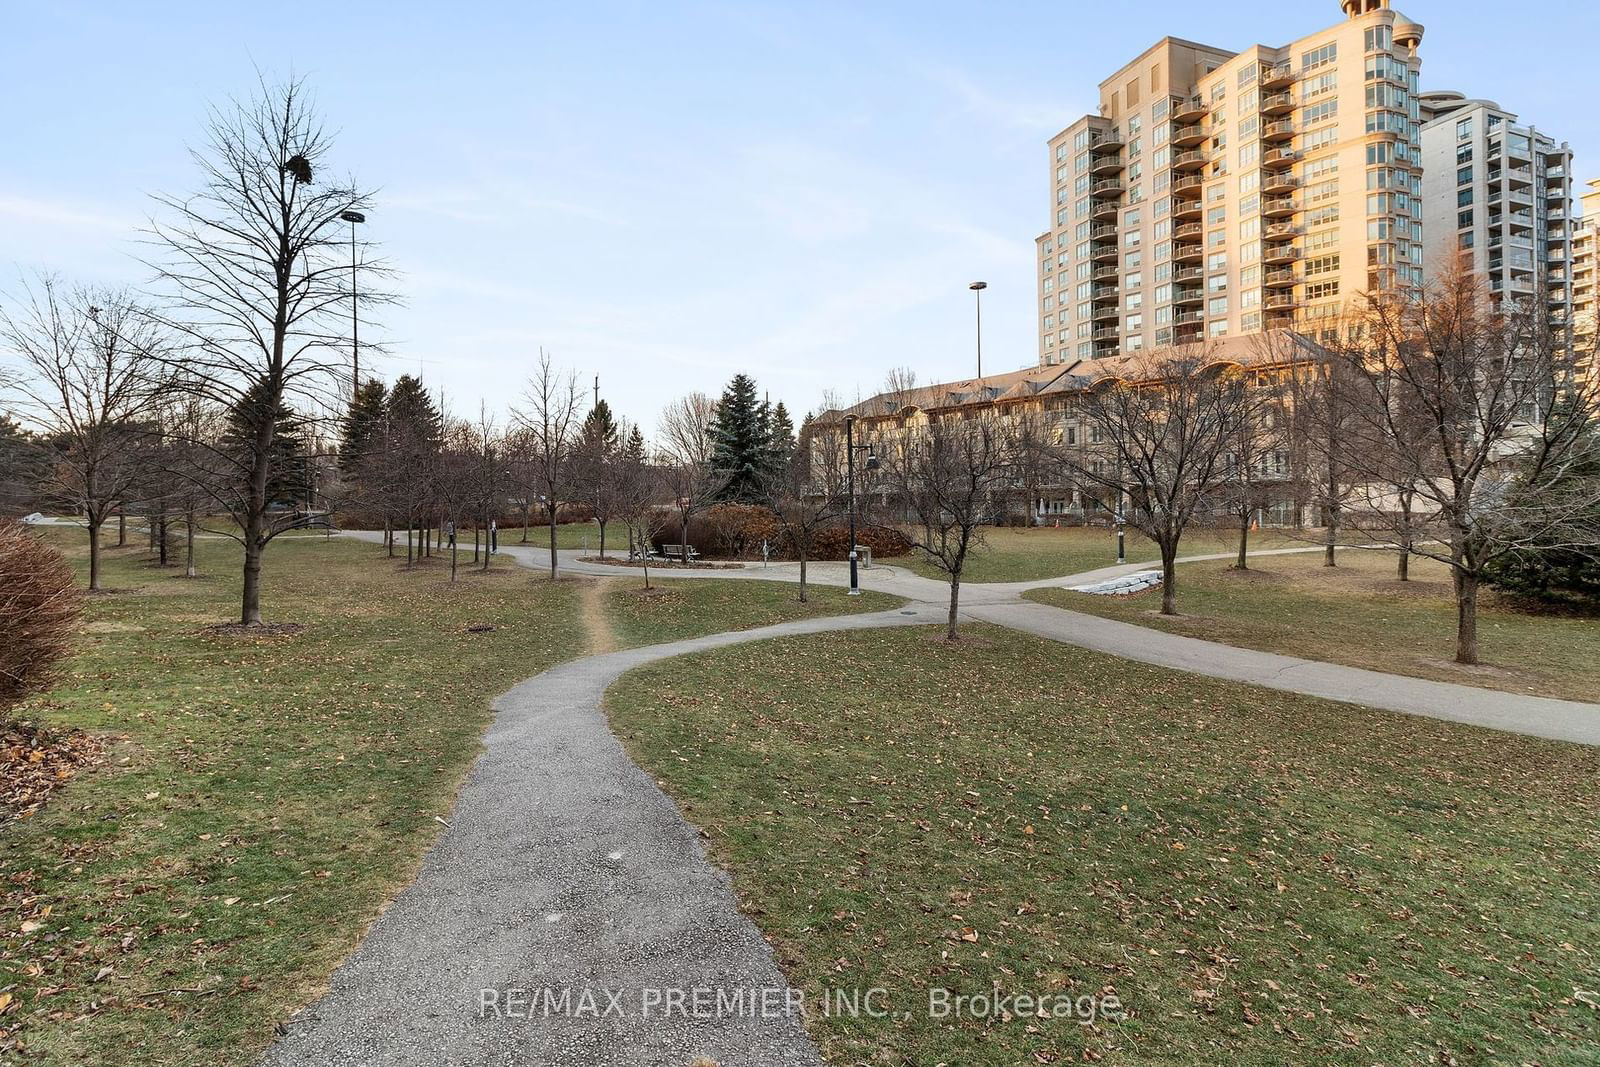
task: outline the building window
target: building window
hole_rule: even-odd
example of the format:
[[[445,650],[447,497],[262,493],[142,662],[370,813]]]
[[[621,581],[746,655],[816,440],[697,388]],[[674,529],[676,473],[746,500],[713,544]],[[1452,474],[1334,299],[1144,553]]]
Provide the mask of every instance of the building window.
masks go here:
[[[1473,174],[1473,168],[1470,165],[1458,168],[1457,175],[1457,179],[1458,185],[1466,184],[1471,182]]]
[[[1456,135],[1458,140],[1463,140],[1469,138],[1472,132],[1472,120],[1469,116],[1458,121],[1456,125]]]

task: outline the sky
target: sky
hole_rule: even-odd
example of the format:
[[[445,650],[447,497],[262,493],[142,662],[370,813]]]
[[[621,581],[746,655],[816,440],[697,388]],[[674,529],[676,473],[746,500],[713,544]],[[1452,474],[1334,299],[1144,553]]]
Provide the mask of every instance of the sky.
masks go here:
[[[420,372],[458,414],[476,415],[482,402],[503,421],[523,390],[540,346],[648,432],[668,400],[696,389],[714,395],[740,370],[799,416],[833,394],[847,401],[878,390],[889,368],[911,366],[922,382],[967,378],[974,370],[973,280],[983,280],[983,366],[992,374],[1036,363],[1033,242],[1051,218],[1046,139],[1098,104],[1097,82],[1165,34],[1233,49],[1287,42],[1340,20],[1337,0],[1213,3],[740,3],[147,3],[0,0],[0,294],[40,269],[90,283],[146,283],[137,233],[154,209],[151,194],[190,191],[207,108],[250,93],[258,77],[304,76],[337,140],[331,163],[378,191],[365,232],[395,269],[402,302],[362,331],[388,348],[377,369],[387,377]],[[1600,109],[1594,106],[1595,5],[1554,0],[1524,22],[1476,0],[1410,0],[1395,6],[1425,26],[1422,87],[1490,98],[1574,147],[1579,181],[1600,167]]]

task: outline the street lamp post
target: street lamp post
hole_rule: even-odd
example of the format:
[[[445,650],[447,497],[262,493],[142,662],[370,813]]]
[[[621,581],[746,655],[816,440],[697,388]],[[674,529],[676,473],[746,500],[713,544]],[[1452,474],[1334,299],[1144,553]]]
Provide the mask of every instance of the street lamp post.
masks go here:
[[[357,294],[357,272],[355,227],[359,223],[365,223],[366,217],[361,211],[347,210],[340,215],[341,219],[350,223],[351,241],[352,313],[352,407],[356,402],[360,387],[359,368],[359,354]]]
[[[870,445],[856,445],[853,441],[853,427],[856,417],[853,413],[845,417],[847,465],[847,487],[849,538],[848,560],[850,581],[848,595],[861,596],[858,577],[857,535],[854,474],[854,453],[859,449],[869,452],[864,466],[870,471],[877,469],[879,465]]]
[[[969,285],[969,289],[975,292],[976,333],[977,378],[982,379],[981,318],[981,292],[988,287],[985,281],[975,281]]]

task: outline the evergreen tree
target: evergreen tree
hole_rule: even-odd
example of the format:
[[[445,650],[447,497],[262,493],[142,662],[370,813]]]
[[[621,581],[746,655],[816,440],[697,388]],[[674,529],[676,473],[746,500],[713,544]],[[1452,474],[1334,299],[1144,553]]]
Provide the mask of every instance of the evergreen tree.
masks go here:
[[[403,374],[388,393],[387,406],[391,433],[405,436],[413,447],[422,450],[436,450],[442,438],[442,417],[419,379]]]
[[[762,497],[762,482],[774,466],[770,430],[770,415],[765,402],[757,399],[755,381],[743,373],[734,376],[716,406],[714,419],[708,431],[712,446],[712,467],[724,481],[717,499],[743,502],[758,502]]]
[[[340,469],[348,475],[365,458],[381,445],[385,412],[388,404],[388,389],[379,379],[369,379],[362,384],[341,423]]]
[[[603,457],[613,452],[618,444],[618,432],[616,423],[607,401],[600,398],[585,418],[580,434],[581,448]]]
[[[286,403],[280,402],[277,407],[272,443],[269,453],[267,492],[266,498],[269,504],[300,504],[309,500],[311,480],[310,458],[305,447],[305,421]],[[228,411],[225,443],[236,447],[241,454],[248,450],[247,442],[253,439],[260,421],[268,415],[264,383],[256,383]]]
[[[625,457],[631,463],[639,463],[645,460],[646,446],[642,433],[637,425],[634,425],[629,435],[625,451]]]
[[[769,429],[770,449],[775,463],[781,465],[788,462],[796,446],[794,427],[790,416],[783,402],[779,401],[772,411]]]

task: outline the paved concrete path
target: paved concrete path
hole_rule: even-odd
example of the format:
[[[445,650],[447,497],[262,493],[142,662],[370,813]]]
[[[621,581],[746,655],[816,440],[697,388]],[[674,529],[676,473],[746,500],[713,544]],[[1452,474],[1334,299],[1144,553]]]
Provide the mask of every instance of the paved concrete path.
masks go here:
[[[1071,587],[1152,568],[1150,562],[1105,567],[1083,573],[1032,582],[962,584],[961,617],[1026,631],[1046,638],[1126,658],[1209,676],[1378,708],[1565,741],[1600,745],[1600,704],[1562,700],[1377,672],[1331,663],[1244,649],[1022,600],[1022,594],[1030,589]],[[948,585],[898,567],[878,565],[861,571],[862,587],[902,596],[930,614],[947,610]],[[798,564],[785,563],[732,569],[661,569],[651,572],[664,578],[798,581]],[[580,562],[578,551],[558,550],[562,570],[569,573],[612,576],[638,573],[630,568]],[[818,585],[847,586],[848,566],[835,562],[810,564],[807,577]],[[502,545],[502,552],[529,566],[548,567],[548,548]],[[1323,550],[1321,545],[1251,552],[1252,558]],[[1180,563],[1233,559],[1232,552],[1182,557]],[[350,535],[371,540],[379,535],[357,533]]]
[[[601,705],[604,690],[625,670],[663,658],[737,643],[797,634],[926,623],[928,612],[914,609],[816,619],[594,656],[563,664],[518,685],[495,702],[496,717],[443,836],[427,855],[417,879],[396,899],[333,977],[329,994],[291,1022],[265,1060],[266,1067],[505,1065],[509,1067],[651,1065],[686,1067],[699,1055],[723,1065],[821,1065],[821,1060],[797,1018],[783,1011],[787,986],[757,928],[739,911],[725,874],[708,862],[696,832],[610,733]],[[605,992],[620,993],[621,1013],[594,1018],[542,1012],[544,989],[569,993],[575,1008],[588,989],[601,1013],[612,1003]],[[664,998],[669,989],[721,991],[728,1006],[699,1017],[690,1004],[674,1012]],[[772,1012],[741,1010],[765,996]],[[646,1012],[652,989],[664,997]]]
[[[739,911],[726,876],[708,861],[695,831],[611,734],[601,706],[605,689],[628,669],[666,657],[779,636],[941,622],[946,586],[893,568],[874,568],[866,585],[908,597],[908,606],[887,612],[815,619],[594,656],[563,664],[518,685],[495,702],[496,717],[443,836],[424,859],[422,869],[334,975],[329,994],[291,1022],[264,1067],[363,1065],[689,1065],[699,1055],[724,1065],[821,1065],[797,1017],[785,1011],[787,985],[758,929]],[[1600,706],[1507,694],[1239,649],[1024,601],[1020,591],[1141,569],[1132,565],[1018,587],[969,586],[963,616],[1119,656],[1219,678],[1545,737],[1600,744]],[[669,576],[794,580],[792,565],[763,568],[671,571]],[[506,545],[501,551],[529,567],[547,566],[548,552]],[[846,581],[843,567],[824,563],[811,569],[820,585]],[[674,1010],[668,990],[705,991],[704,1011],[688,1000]],[[564,552],[566,570],[617,576],[619,569],[580,563]],[[597,1016],[581,1014],[586,990]]]

